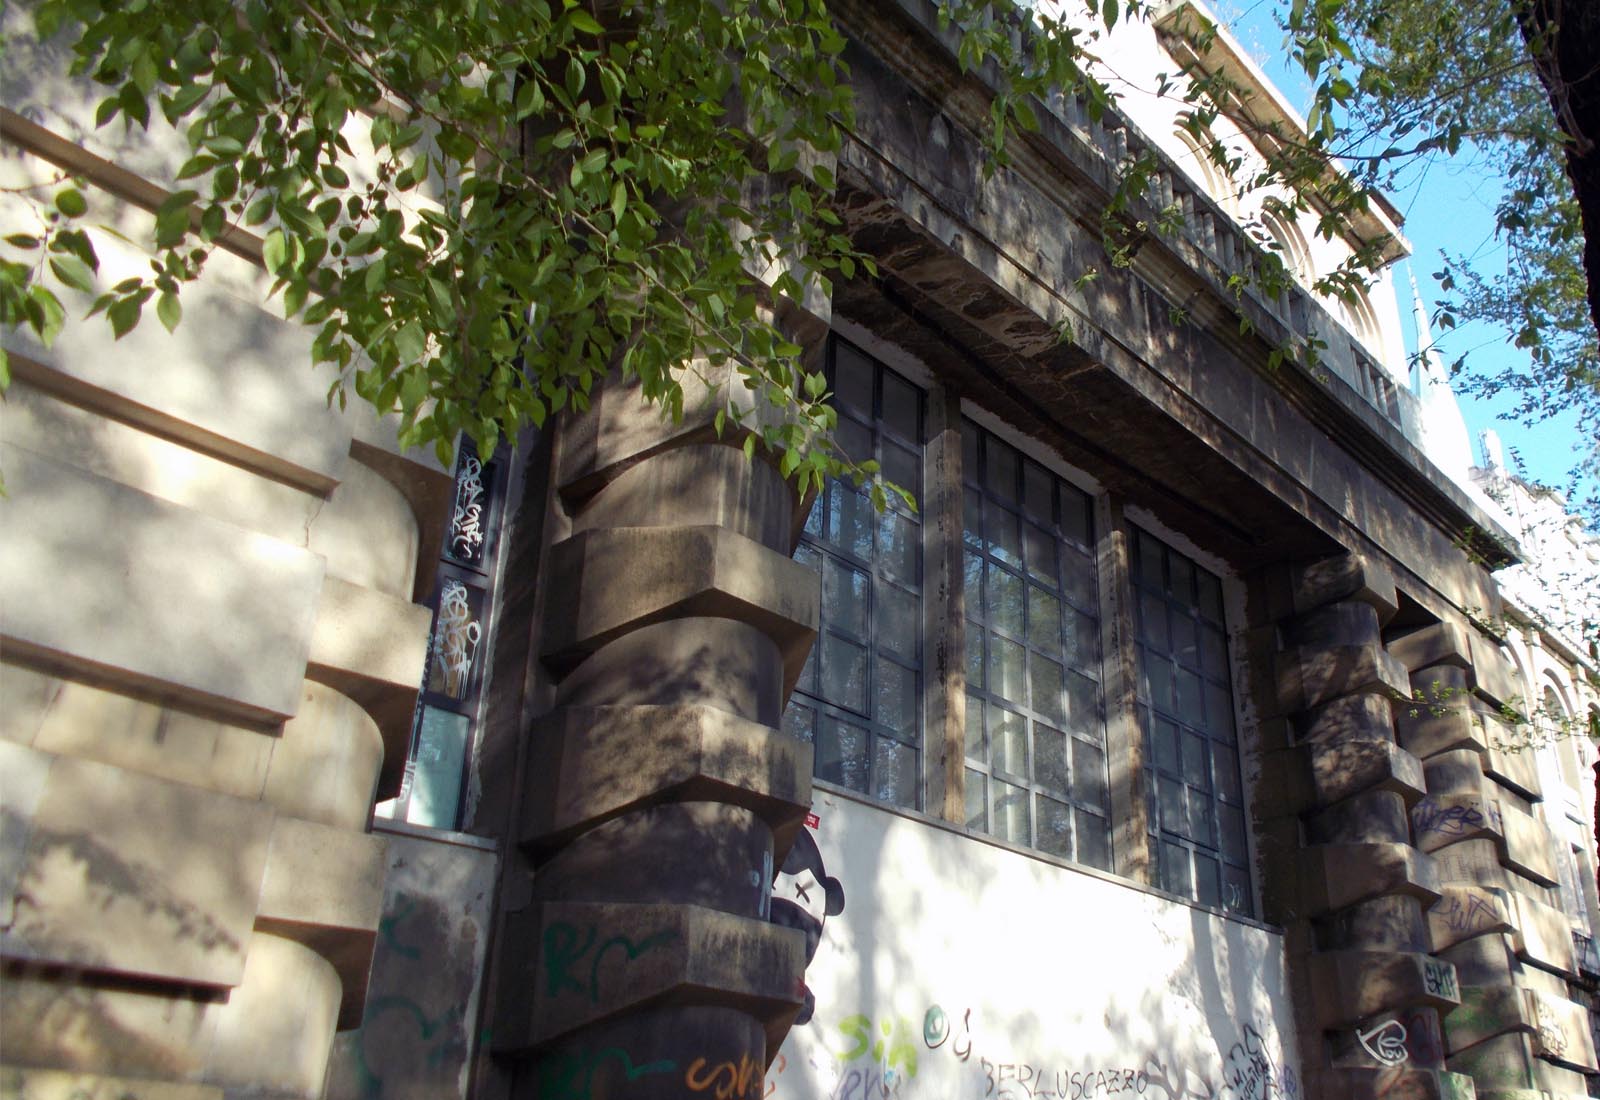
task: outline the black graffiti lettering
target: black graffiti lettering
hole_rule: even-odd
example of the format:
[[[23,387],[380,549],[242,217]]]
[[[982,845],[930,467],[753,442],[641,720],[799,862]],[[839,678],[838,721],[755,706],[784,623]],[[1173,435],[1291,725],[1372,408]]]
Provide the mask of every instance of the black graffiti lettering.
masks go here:
[[[996,1085],[994,1073],[994,1065],[988,1059],[980,1059],[980,1063],[986,1078],[985,1098],[994,1094]]]

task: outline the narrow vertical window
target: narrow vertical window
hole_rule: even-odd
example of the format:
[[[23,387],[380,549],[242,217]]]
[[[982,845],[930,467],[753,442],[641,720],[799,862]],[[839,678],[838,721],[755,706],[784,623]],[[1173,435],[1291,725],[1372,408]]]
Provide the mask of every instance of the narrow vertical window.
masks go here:
[[[963,435],[966,680],[966,794],[968,826],[1053,855],[1102,868],[1110,868],[1106,751],[1100,680],[1098,604],[1090,498],[994,436],[965,421]]]
[[[1253,905],[1248,866],[1245,811],[1231,693],[1220,579],[1142,530],[1134,529],[1132,570],[1138,674],[1139,721],[1145,741],[1151,829],[1160,885],[1169,892],[1245,915],[1252,915]]]
[[[500,494],[498,463],[482,461],[465,440],[457,461],[450,512],[440,552],[426,669],[415,715],[411,741],[399,796],[376,807],[378,816],[447,830],[457,827],[470,746],[488,652],[487,631]]]
[[[896,498],[879,514],[866,491],[830,478],[810,511],[795,558],[820,574],[822,595],[819,634],[784,719],[787,732],[814,744],[816,776],[896,806],[922,807],[922,529],[917,515]],[[924,395],[918,388],[848,344],[834,340],[828,377],[838,415],[837,437],[852,459],[878,461],[885,478],[920,497],[922,489]]]

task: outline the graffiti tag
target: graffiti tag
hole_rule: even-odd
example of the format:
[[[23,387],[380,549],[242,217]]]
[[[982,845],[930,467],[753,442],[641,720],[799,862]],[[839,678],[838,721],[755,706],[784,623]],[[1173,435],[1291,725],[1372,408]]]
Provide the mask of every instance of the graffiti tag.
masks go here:
[[[1390,1019],[1364,1032],[1357,1032],[1357,1039],[1364,1050],[1374,1059],[1387,1066],[1395,1066],[1404,1062],[1410,1057],[1406,1047],[1407,1029],[1399,1020]]]
[[[600,968],[607,955],[614,950],[620,950],[625,961],[632,961],[652,950],[677,940],[676,930],[667,930],[650,935],[637,942],[622,934],[608,938],[596,948],[598,930],[591,925],[584,935],[574,926],[566,922],[554,922],[545,929],[543,941],[547,996],[554,997],[569,989],[587,997],[593,1003],[599,1003]],[[573,976],[573,968],[582,964],[586,957],[589,961],[587,979]]]

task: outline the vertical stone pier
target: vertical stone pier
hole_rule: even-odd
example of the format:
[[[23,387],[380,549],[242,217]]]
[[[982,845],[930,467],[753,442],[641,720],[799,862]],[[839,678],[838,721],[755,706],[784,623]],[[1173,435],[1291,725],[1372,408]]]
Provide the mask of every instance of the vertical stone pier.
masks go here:
[[[1456,976],[1450,964],[1432,957],[1425,913],[1439,897],[1434,861],[1411,845],[1409,811],[1423,796],[1423,770],[1416,757],[1396,743],[1390,702],[1410,691],[1405,667],[1383,646],[1382,629],[1398,609],[1395,586],[1385,569],[1357,555],[1347,553],[1292,570],[1277,594],[1276,720],[1282,744],[1265,760],[1260,815],[1284,866],[1267,892],[1268,916],[1287,927],[1308,1095],[1316,1100],[1351,1100],[1381,1096],[1432,1097],[1470,1095],[1470,1084],[1446,1071],[1438,1015],[1456,1005]]]
[[[497,1051],[517,1061],[515,1095],[542,1099],[679,1096],[708,1090],[718,1096],[760,1097],[765,1070],[802,1002],[807,945],[803,932],[770,923],[771,884],[810,806],[811,748],[780,732],[782,709],[816,635],[818,593],[815,575],[789,559],[802,501],[765,458],[745,459],[736,430],[718,439],[711,422],[728,389],[691,392],[682,423],[666,421],[629,386],[610,382],[559,428],[556,489],[571,531],[551,548],[540,658],[556,684],[555,707],[532,727],[519,840],[534,862],[533,904],[506,932],[509,971],[494,1031]],[[723,367],[725,386],[748,398],[737,378]]]

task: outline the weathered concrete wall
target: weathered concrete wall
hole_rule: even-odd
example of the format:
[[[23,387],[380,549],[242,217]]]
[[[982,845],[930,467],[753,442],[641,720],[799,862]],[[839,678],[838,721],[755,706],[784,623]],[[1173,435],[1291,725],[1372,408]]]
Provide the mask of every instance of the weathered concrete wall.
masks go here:
[[[324,1100],[441,1100],[468,1095],[470,1063],[480,1040],[481,983],[498,861],[494,848],[390,832],[382,906],[365,1014],[360,1028],[337,1036],[329,1067]]]
[[[799,880],[814,895],[817,880],[836,879],[843,908],[827,917],[805,979],[817,1007],[811,1021],[793,1028],[766,1076],[766,1092],[776,1100],[872,1098],[974,1100],[999,1096],[1082,1100],[1120,1094],[1176,1100],[1190,1096],[1293,1100],[1300,1095],[1300,1062],[1290,1008],[1283,937],[1256,925],[1188,906],[1090,872],[1069,869],[931,824],[819,791],[811,827],[823,867]],[[738,1074],[708,1063],[690,1067],[687,1084],[707,1097]],[[793,896],[795,876],[782,876],[774,896]]]

